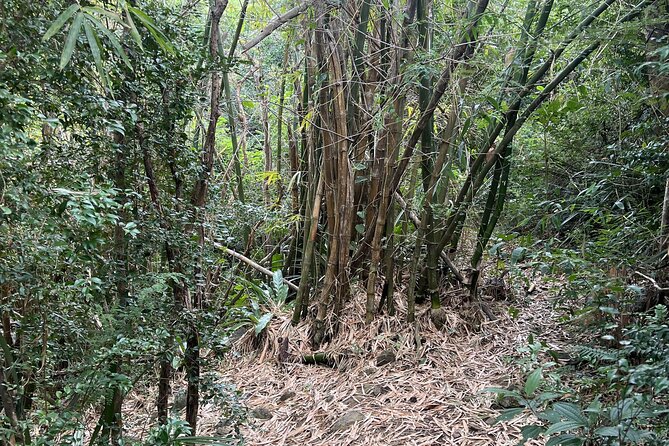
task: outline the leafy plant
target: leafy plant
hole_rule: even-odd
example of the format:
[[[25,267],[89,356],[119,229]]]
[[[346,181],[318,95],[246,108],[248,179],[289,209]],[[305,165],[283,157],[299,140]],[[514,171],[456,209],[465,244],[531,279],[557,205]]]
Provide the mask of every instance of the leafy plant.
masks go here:
[[[239,442],[230,442],[216,437],[196,436],[191,436],[191,429],[187,422],[177,419],[171,418],[164,424],[154,429],[150,432],[149,439],[141,446],[169,446],[192,445],[211,445],[228,446]]]
[[[630,444],[659,444],[668,440],[669,388],[669,327],[667,323],[667,308],[661,305],[656,307],[654,314],[627,330],[618,353],[587,347],[580,347],[581,359],[597,367],[596,372],[602,385],[602,390],[594,394],[587,405],[582,401],[574,400],[572,389],[553,389],[555,383],[544,380],[544,371],[556,364],[551,362],[541,365],[529,374],[522,390],[491,388],[485,390],[514,401],[518,406],[503,410],[497,421],[507,420],[524,413],[531,413],[541,422],[523,427],[521,446],[529,439],[542,435],[548,437],[547,446],[562,445],[605,445],[618,446]]]

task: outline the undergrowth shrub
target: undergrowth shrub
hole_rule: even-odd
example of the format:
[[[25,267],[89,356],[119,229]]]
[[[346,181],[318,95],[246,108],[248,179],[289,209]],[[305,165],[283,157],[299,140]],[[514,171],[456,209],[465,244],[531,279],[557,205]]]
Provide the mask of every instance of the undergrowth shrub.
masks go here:
[[[657,305],[653,314],[644,316],[636,323],[623,330],[623,337],[616,350],[589,346],[580,346],[575,349],[576,360],[587,373],[577,374],[565,367],[558,368],[555,361],[539,363],[536,348],[531,350],[538,365],[528,376],[523,389],[515,390],[493,388],[485,390],[516,402],[516,406],[503,411],[498,420],[510,419],[523,414],[533,414],[537,422],[523,427],[521,446],[529,439],[542,435],[548,438],[546,445],[592,446],[596,445],[619,446],[636,444],[649,445],[669,445],[669,331],[667,306]],[[560,377],[571,374],[572,380],[569,385],[563,384]],[[544,346],[543,349],[553,357],[554,353]]]

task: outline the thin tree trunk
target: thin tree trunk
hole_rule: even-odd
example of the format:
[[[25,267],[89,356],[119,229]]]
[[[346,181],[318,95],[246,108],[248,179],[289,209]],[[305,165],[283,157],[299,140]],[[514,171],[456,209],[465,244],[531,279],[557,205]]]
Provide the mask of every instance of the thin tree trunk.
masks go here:
[[[287,42],[285,46],[283,62],[283,68],[281,76],[279,91],[279,107],[277,117],[277,136],[276,153],[277,179],[277,203],[281,203],[283,197],[282,166],[282,161],[283,123],[286,79],[289,51],[290,46]]]
[[[310,275],[315,243],[317,235],[318,221],[320,213],[324,182],[323,175],[319,180],[312,209],[312,213],[305,227],[308,227],[308,238],[305,246],[300,280],[292,318],[292,322],[294,325],[299,322],[301,315],[306,314],[309,302],[308,295],[310,288]]]
[[[201,221],[196,225],[200,248],[204,242],[203,215],[210,175],[212,174],[216,145],[216,131],[219,115],[219,105],[222,83],[226,85],[226,97],[229,97],[229,82],[227,82],[227,68],[222,74],[214,68],[211,75],[210,115],[202,153],[202,168],[201,173],[195,184],[191,197],[191,205],[195,211],[194,221]],[[186,371],[187,385],[186,420],[189,424],[193,434],[197,434],[197,423],[199,407],[200,353],[198,327],[192,322],[187,338],[184,363]],[[210,9],[210,20],[209,53],[212,63],[219,63],[220,25],[220,20],[227,6],[227,0],[215,0]],[[204,299],[204,284],[196,281],[195,301],[191,303],[194,308],[200,308]],[[234,51],[243,20],[244,10],[229,54],[234,55]],[[200,253],[195,269],[204,276],[204,262]]]
[[[667,178],[665,186],[663,205],[661,220],[661,229],[660,233],[661,247],[662,251],[669,250],[669,182],[669,178]],[[668,251],[666,256],[669,256],[669,251]]]

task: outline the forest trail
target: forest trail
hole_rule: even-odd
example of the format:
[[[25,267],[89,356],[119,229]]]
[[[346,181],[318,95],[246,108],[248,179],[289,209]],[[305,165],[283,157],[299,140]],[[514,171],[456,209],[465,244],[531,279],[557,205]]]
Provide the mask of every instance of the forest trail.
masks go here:
[[[510,361],[526,343],[531,333],[557,351],[568,345],[568,334],[557,323],[557,314],[552,307],[549,292],[540,290],[533,294],[516,298],[514,302],[488,302],[498,321],[468,322],[462,315],[479,313],[447,305],[447,323],[441,331],[436,331],[424,307],[417,322],[422,344],[417,351],[412,327],[404,321],[404,307],[396,317],[381,316],[368,326],[361,317],[349,316],[365,314],[359,308],[345,310],[341,335],[332,343],[320,349],[340,358],[335,367],[287,362],[279,363],[280,338],[288,337],[290,355],[309,354],[307,323],[292,328],[288,313],[275,316],[260,345],[252,348],[252,331],[238,342],[238,349],[229,355],[223,374],[226,381],[234,383],[242,393],[250,414],[249,424],[243,427],[244,438],[249,445],[516,445],[520,437],[520,429],[526,421],[520,418],[494,425],[497,412],[491,408],[495,398],[480,390],[492,386],[512,386],[524,382],[523,371]],[[203,410],[202,434],[215,434],[220,417],[213,408]],[[349,305],[363,306],[364,294],[360,291]],[[391,350],[397,360],[377,366],[380,356],[392,361]],[[515,319],[508,314],[510,304],[520,311]],[[450,300],[461,300],[454,294]],[[539,440],[527,444],[543,444]],[[397,302],[405,301],[398,295]]]

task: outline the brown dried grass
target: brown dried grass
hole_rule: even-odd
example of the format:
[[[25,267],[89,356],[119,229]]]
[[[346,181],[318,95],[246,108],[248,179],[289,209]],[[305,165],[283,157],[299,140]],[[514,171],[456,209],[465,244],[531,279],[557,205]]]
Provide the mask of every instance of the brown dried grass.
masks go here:
[[[277,314],[260,339],[255,341],[252,331],[242,338],[225,360],[221,372],[224,378],[233,383],[243,392],[245,405],[250,409],[261,407],[270,410],[273,416],[268,420],[252,420],[242,429],[246,444],[255,445],[511,445],[518,444],[521,428],[527,420],[518,419],[493,425],[497,412],[490,407],[495,397],[480,390],[490,386],[505,387],[517,385],[524,379],[522,371],[510,360],[532,332],[558,350],[566,346],[567,334],[556,324],[556,315],[548,298],[540,294],[526,297],[513,304],[522,311],[516,320],[509,316],[506,302],[489,303],[498,320],[492,323],[483,320],[478,309],[464,304],[458,292],[445,297],[446,323],[442,330],[437,330],[430,321],[429,312],[424,308],[414,325],[405,322],[404,295],[396,294],[398,313],[395,317],[380,315],[368,326],[364,321],[364,292],[359,291],[344,309],[339,336],[319,349],[341,358],[334,367],[304,365],[298,362],[278,363],[279,338],[289,338],[289,352],[296,357],[312,353],[309,344],[309,322],[292,327],[289,314]],[[203,409],[200,434],[213,434],[220,418],[215,409],[205,405]],[[343,415],[354,410],[360,412],[365,419],[344,430],[334,431],[331,426]],[[375,358],[387,348],[396,352],[397,361],[377,368]],[[279,401],[284,392],[294,392],[295,396],[285,401]],[[536,440],[529,445],[540,445],[542,441]],[[416,335],[421,342],[416,349]]]

